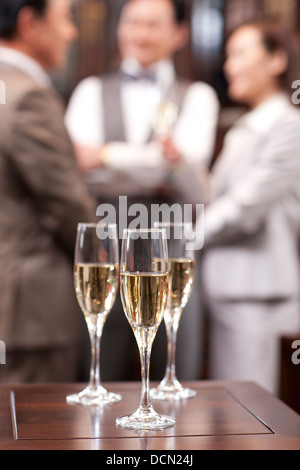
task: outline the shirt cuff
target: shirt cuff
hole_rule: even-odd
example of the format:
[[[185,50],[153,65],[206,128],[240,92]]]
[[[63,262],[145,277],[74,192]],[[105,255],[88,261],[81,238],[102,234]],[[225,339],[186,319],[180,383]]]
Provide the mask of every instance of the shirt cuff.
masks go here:
[[[164,159],[161,150],[160,145],[156,142],[145,145],[133,144],[126,144],[119,142],[113,142],[105,145],[103,157],[106,165],[112,168],[120,169],[133,167],[142,168],[149,168],[164,166]]]

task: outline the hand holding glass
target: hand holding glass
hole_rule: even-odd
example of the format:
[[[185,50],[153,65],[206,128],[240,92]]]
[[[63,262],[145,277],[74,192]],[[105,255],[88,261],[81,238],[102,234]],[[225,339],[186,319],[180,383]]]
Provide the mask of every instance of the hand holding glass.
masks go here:
[[[122,247],[121,268],[121,297],[126,317],[133,330],[139,349],[141,361],[142,388],[140,406],[132,415],[118,418],[116,422],[120,426],[131,429],[148,430],[161,429],[172,426],[175,422],[172,418],[158,414],[153,408],[150,400],[149,385],[149,370],[152,345],[159,326],[163,318],[167,300],[169,278],[168,273],[168,256],[166,236],[165,230],[154,229],[152,230],[125,230]]]
[[[115,301],[119,283],[119,259],[117,229],[115,224],[104,225],[100,224],[79,224],[77,234],[75,253],[74,278],[77,299],[85,317],[91,341],[91,359],[90,378],[88,386],[80,393],[67,396],[67,402],[72,404],[97,405],[114,402],[121,400],[121,396],[107,391],[101,384],[100,379],[100,345],[104,324]]]
[[[176,346],[177,334],[183,309],[187,304],[191,294],[194,278],[195,264],[194,253],[188,249],[187,241],[187,235],[189,232],[190,225],[182,223],[158,223],[154,225],[166,229],[167,233],[169,260],[169,276],[170,276],[167,306],[164,317],[168,342],[168,351],[166,371],[164,378],[157,388],[151,390],[151,396],[153,399],[166,400],[177,400],[194,397],[196,392],[188,388],[184,388],[181,383],[177,380],[175,363],[176,355]]]

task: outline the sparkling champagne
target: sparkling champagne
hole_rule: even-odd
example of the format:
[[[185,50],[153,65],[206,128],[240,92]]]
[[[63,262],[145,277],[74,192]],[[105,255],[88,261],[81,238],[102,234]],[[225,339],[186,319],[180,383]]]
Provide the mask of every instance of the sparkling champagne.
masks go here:
[[[112,264],[76,264],[74,274],[76,295],[81,308],[85,315],[95,314],[94,315],[104,314],[110,311],[114,303],[117,294],[119,273],[119,266]]]
[[[169,293],[167,305],[167,309],[171,311],[175,309],[183,309],[186,305],[190,297],[193,284],[195,268],[195,262],[193,259],[177,258],[179,259],[171,258],[169,260],[170,279],[169,284]]]
[[[126,272],[121,274],[121,295],[125,313],[130,324],[134,330],[140,328],[152,328],[157,329],[163,318],[167,300],[168,290],[168,273],[130,273]]]

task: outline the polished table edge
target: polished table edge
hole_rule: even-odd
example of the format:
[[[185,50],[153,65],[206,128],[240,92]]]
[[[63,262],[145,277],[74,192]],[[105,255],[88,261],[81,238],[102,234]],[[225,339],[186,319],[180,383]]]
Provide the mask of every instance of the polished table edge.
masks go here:
[[[270,430],[270,434],[250,435],[221,435],[169,436],[151,436],[151,450],[200,450],[243,449],[260,450],[300,450],[300,416],[276,397],[252,382],[206,381],[184,382],[184,385],[196,388],[199,393],[203,390],[220,388],[226,391]],[[0,385],[1,396],[6,395],[9,403],[12,433],[11,438],[3,442],[0,441],[0,450],[36,449],[47,450],[134,450],[147,449],[147,438],[143,444],[139,437],[71,439],[62,440],[54,439],[44,440],[18,439],[18,430],[15,411],[15,392],[22,390],[58,391],[67,389],[80,391],[83,384],[56,383],[54,384],[22,384]],[[104,386],[122,392],[139,392],[141,386],[139,382],[113,382],[104,384]],[[154,381],[150,386],[155,386]]]

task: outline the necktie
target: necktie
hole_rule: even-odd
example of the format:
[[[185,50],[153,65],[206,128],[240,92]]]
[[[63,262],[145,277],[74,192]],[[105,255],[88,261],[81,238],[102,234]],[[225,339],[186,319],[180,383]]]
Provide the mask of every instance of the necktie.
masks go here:
[[[151,83],[155,83],[156,81],[156,74],[153,72],[147,71],[143,71],[143,70],[136,73],[131,73],[124,71],[121,72],[121,77],[124,81],[133,82],[143,81],[147,81]]]

